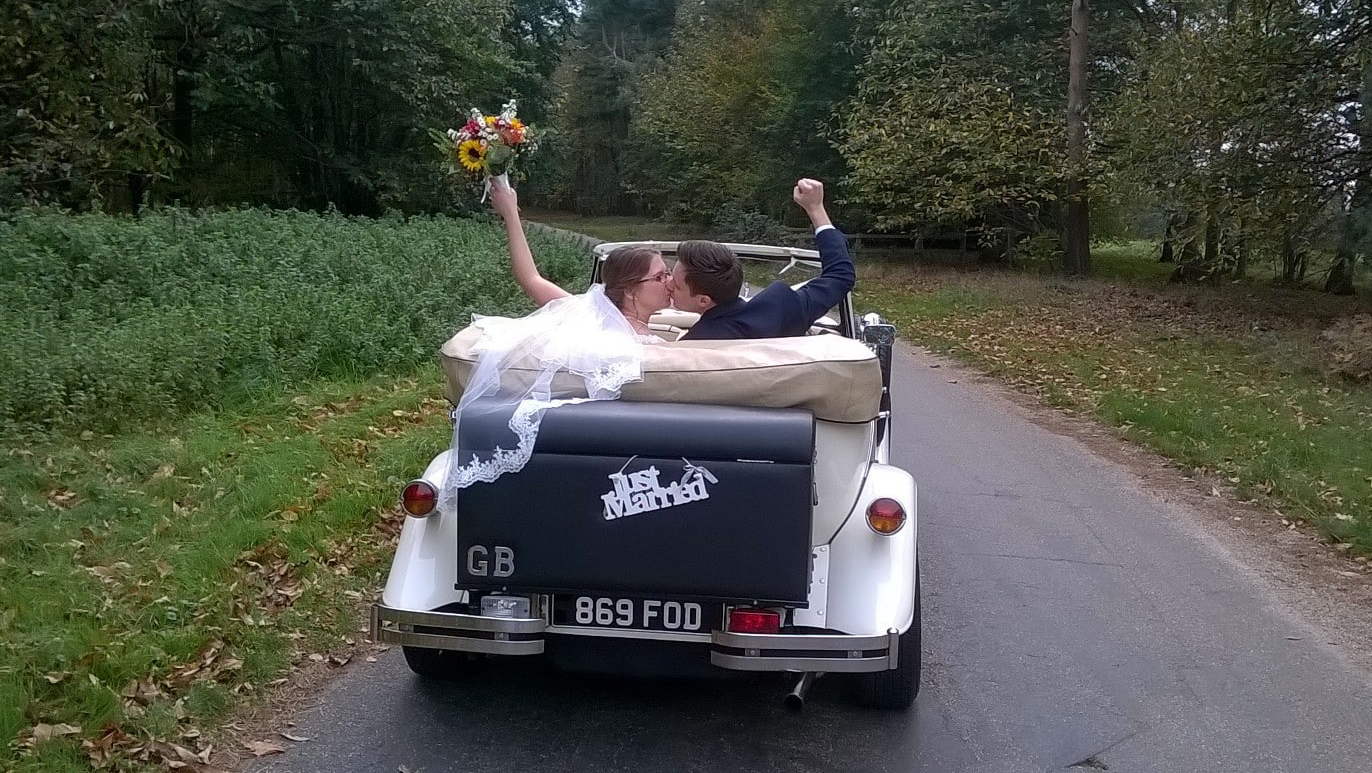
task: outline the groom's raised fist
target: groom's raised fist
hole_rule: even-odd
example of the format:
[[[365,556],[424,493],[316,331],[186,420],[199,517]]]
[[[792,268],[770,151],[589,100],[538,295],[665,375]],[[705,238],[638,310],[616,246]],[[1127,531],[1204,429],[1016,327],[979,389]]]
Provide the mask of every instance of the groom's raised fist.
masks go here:
[[[798,205],[807,210],[823,205],[823,184],[817,180],[802,177],[796,184],[793,191],[793,198]]]

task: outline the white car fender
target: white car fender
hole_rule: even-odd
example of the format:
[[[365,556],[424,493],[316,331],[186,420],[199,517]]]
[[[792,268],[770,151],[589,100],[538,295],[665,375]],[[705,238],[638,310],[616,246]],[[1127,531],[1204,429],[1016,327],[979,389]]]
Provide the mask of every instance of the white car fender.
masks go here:
[[[439,511],[425,518],[406,517],[383,594],[383,604],[393,608],[426,611],[435,609],[449,603],[466,601],[466,593],[455,589],[457,574],[455,548],[458,543],[456,514]],[[446,475],[450,451],[444,451],[432,460],[421,477],[439,490]]]
[[[830,543],[827,584],[826,617],[828,628],[855,635],[886,634],[891,627],[904,634],[913,622],[918,521],[916,484],[908,472],[892,466],[873,463],[854,511]],[[895,535],[885,536],[876,533],[867,525],[866,512],[868,504],[881,497],[895,499],[908,514],[904,525]]]

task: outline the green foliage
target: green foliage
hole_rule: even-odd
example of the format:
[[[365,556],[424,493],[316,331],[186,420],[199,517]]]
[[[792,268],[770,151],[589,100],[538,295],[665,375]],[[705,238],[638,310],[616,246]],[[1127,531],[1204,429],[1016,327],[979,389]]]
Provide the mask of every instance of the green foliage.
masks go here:
[[[97,5],[61,0],[57,2],[7,4],[0,13],[1,94],[8,109],[0,118],[0,165],[23,182],[28,196],[80,207],[104,201],[107,209],[137,208],[146,192],[155,200],[205,204],[240,202],[321,209],[330,203],[351,214],[379,214],[389,208],[430,212],[449,207],[453,199],[429,154],[425,130],[458,123],[472,105],[491,111],[511,97],[522,98],[525,119],[542,120],[551,96],[549,79],[573,14],[573,0],[398,0],[394,2],[309,0],[121,0]]]
[[[1010,0],[974,5],[948,0],[894,5],[877,30],[877,36],[862,68],[858,95],[844,122],[841,147],[851,166],[851,198],[873,211],[878,228],[911,229],[938,223],[980,224],[986,242],[1015,242],[1013,234],[1037,231],[1054,222],[1055,205],[1062,188],[1067,51],[1062,39],[1070,4]]]
[[[641,111],[632,130],[642,146],[651,150],[650,163],[636,178],[636,185],[657,207],[678,218],[710,223],[721,206],[730,204],[757,211],[778,221],[798,216],[789,199],[796,178],[809,175],[835,184],[845,172],[844,162],[826,138],[838,115],[839,105],[851,96],[855,81],[852,45],[858,17],[849,3],[827,0],[717,0],[681,7],[670,52],[662,67],[647,77]]]
[[[954,0],[934,0],[922,3],[894,3],[868,12],[873,31],[859,75],[857,94],[846,114],[838,141],[852,171],[847,179],[850,201],[870,212],[877,228],[909,231],[951,226],[976,230],[988,256],[1013,256],[1023,235],[1058,230],[1065,184],[1068,63],[1067,34],[1071,3],[1052,0],[994,0],[977,4]],[[1108,1],[1092,4],[1090,92],[1097,95],[1111,91],[1123,66],[1122,43],[1130,26],[1136,24],[1132,4]]]
[[[257,201],[321,209],[329,202],[348,213],[379,214],[387,204],[410,210],[423,207],[409,191],[407,158],[422,157],[429,161],[431,182],[439,177],[428,146],[426,129],[460,124],[471,105],[493,111],[508,94],[502,92],[517,76],[507,43],[495,34],[510,20],[510,0],[405,0],[401,2],[336,3],[329,0],[292,0],[268,5],[224,3],[215,22],[216,36],[196,39],[204,62],[196,94],[205,102],[205,120],[217,143],[203,160],[213,172],[249,159],[264,159],[277,176],[276,189]]]
[[[557,107],[554,135],[542,150],[551,158],[545,167],[553,178],[532,191],[544,200],[583,215],[642,213],[641,202],[632,195],[629,178],[636,150],[630,140],[630,123],[641,98],[644,74],[656,65],[671,32],[676,0],[593,0],[587,3],[556,79],[562,91]]]
[[[721,241],[739,243],[782,245],[793,244],[797,246],[813,247],[813,239],[808,231],[800,238],[778,221],[756,210],[746,209],[733,204],[726,204],[714,211],[710,226],[714,238]]]
[[[1241,250],[1295,260],[1291,244],[1319,241],[1330,229],[1346,199],[1348,181],[1365,178],[1369,171],[1357,152],[1357,113],[1348,102],[1360,89],[1354,30],[1359,26],[1355,4],[1336,2],[1317,7],[1292,2],[1237,2],[1196,8],[1174,28],[1138,38],[1135,62],[1118,97],[1107,106],[1101,126],[1108,148],[1105,183],[1113,198],[1147,202],[1174,215],[1175,245],[1183,266],[1182,277],[1213,277],[1237,268],[1233,254]]]
[[[936,79],[880,96],[872,90],[876,84],[866,82],[857,108],[848,115],[843,149],[853,169],[849,181],[852,198],[874,211],[877,226],[886,229],[912,229],[935,223],[962,223],[985,219],[993,230],[1013,226],[1020,232],[1040,230],[1044,206],[1056,200],[1061,184],[1062,148],[1060,122],[1053,113],[1023,104],[1012,92],[993,83]]]
[[[514,313],[529,307],[508,274],[504,242],[496,228],[438,217],[365,222],[340,216],[242,211],[196,215],[169,209],[134,221],[101,215],[71,217],[47,211],[25,211],[0,224],[0,323],[8,333],[0,344],[0,357],[9,364],[0,375],[0,432],[74,427],[103,433],[206,406],[229,404],[282,383],[322,377],[402,372],[431,361],[442,342],[470,319],[471,313]],[[582,249],[534,237],[548,278],[574,288],[587,270]]]
[[[575,3],[568,0],[512,0],[511,19],[505,30],[516,72],[509,95],[520,99],[521,118],[526,123],[541,127],[551,122],[555,85],[552,77],[562,59],[565,43],[576,22]]]
[[[1093,274],[1103,279],[1118,279],[1143,284],[1164,282],[1172,271],[1173,266],[1159,261],[1160,248],[1156,242],[1147,240],[1122,240],[1111,242],[1092,244]]]
[[[1063,244],[1061,235],[1058,231],[1044,230],[1027,237],[1020,241],[1015,247],[1012,254],[1012,264],[1033,273],[1046,274],[1060,272],[1062,265]]]
[[[165,107],[165,97],[146,76],[154,45],[148,22],[152,5],[144,0],[118,0],[95,4],[74,0],[56,0],[52,2],[6,3],[0,13],[0,114],[0,173],[17,181],[32,198],[83,205],[102,200],[111,186],[122,185],[135,169],[154,176],[169,175],[175,164],[177,152],[158,127],[159,112]]]

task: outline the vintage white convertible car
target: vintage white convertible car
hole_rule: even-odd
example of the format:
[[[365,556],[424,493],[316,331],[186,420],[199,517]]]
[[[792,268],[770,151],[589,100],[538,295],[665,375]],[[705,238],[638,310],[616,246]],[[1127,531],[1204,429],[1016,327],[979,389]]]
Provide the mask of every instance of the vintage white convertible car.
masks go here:
[[[848,679],[860,704],[905,709],[918,693],[921,656],[915,483],[908,473],[890,464],[890,359],[895,330],[873,314],[859,320],[847,298],[802,337],[735,341],[675,341],[695,316],[667,309],[652,324],[670,343],[645,347],[643,380],[625,387],[620,400],[583,402],[548,411],[531,459],[522,471],[462,490],[455,512],[436,505],[452,451],[442,451],[401,494],[407,517],[382,599],[372,610],[372,639],[401,645],[410,668],[422,677],[449,678],[464,674],[490,656],[545,658],[567,669],[636,674],[690,674],[773,671],[798,675],[786,703],[799,707],[817,675]],[[819,270],[815,251],[753,245],[730,245],[747,264],[744,297],[762,281],[799,281]],[[470,353],[479,331],[468,327],[442,347],[447,397],[456,405],[475,360]],[[504,430],[510,412],[473,405],[461,417],[458,446]],[[645,241],[671,261],[677,243]],[[598,260],[619,244],[601,244],[595,251]]]

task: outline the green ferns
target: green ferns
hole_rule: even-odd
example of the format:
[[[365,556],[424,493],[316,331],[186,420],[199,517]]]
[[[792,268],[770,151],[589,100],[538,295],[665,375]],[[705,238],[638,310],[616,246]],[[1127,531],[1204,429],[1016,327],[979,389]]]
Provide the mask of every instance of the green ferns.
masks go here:
[[[107,433],[182,414],[191,408],[229,405],[307,379],[407,372],[433,358],[443,341],[470,320],[472,313],[507,314],[527,312],[531,306],[510,278],[503,235],[485,223],[436,218],[365,220],[340,216],[246,210],[196,214],[170,209],[137,219],[30,210],[0,222],[0,325],[7,333],[0,342],[0,436],[69,429]],[[582,246],[536,238],[534,248],[549,278],[576,290],[585,283],[589,261]]]

